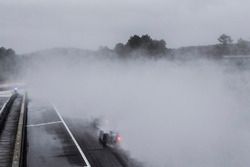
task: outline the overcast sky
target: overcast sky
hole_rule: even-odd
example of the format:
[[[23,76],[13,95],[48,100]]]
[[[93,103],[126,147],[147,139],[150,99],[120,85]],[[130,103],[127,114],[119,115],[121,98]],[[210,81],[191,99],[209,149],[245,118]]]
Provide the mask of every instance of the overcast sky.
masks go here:
[[[112,48],[117,42],[125,42],[132,34],[148,34],[157,39],[165,39],[170,48],[191,45],[199,45],[216,43],[219,35],[225,33],[232,36],[235,41],[241,37],[250,40],[250,0],[210,0],[206,1],[202,0],[0,0],[0,45],[13,48],[19,53],[31,52],[32,51],[55,47],[76,47],[86,49],[96,49],[100,46],[108,46]]]

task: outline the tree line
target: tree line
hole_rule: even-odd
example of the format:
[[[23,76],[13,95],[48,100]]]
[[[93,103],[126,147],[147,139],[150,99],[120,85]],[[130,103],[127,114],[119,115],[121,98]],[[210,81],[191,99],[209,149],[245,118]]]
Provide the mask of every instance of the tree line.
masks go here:
[[[16,54],[14,50],[10,48],[0,47],[0,82],[6,81],[6,80],[10,79],[10,77],[14,76],[18,73],[19,69],[18,66],[19,62],[19,58]]]
[[[250,41],[245,40],[241,38],[235,43],[233,43],[233,40],[229,35],[223,34],[218,38],[219,43],[220,44],[216,45],[217,53],[219,55],[245,55],[250,54]]]
[[[136,35],[131,36],[125,44],[121,43],[116,44],[113,50],[114,52],[123,57],[127,57],[133,55],[148,56],[152,57],[167,56],[165,57],[173,56],[177,56],[178,54],[187,55],[189,54],[192,55],[196,54],[200,56],[209,56],[220,57],[226,55],[250,55],[250,41],[245,40],[240,38],[235,44],[232,39],[229,35],[223,34],[218,37],[218,43],[213,45],[201,46],[183,47],[176,49],[167,48],[166,43],[164,39],[158,40],[152,39],[148,34],[140,36]]]
[[[214,58],[220,58],[226,55],[250,55],[250,41],[242,39],[240,39],[235,43],[229,35],[223,34],[218,37],[218,43],[213,45],[201,46],[182,47],[177,49],[172,49],[167,47],[167,43],[162,39],[159,40],[153,39],[147,34],[142,36],[136,35],[131,36],[126,43],[117,43],[113,49],[104,48],[101,53],[103,56],[114,53],[119,56],[123,58],[127,58],[135,56],[144,56],[153,58],[166,57],[170,57],[172,58],[179,55],[183,55],[185,56],[189,55],[206,56],[211,56]],[[20,69],[22,65],[26,60],[16,54],[14,50],[10,48],[0,47],[0,82],[7,80],[12,76],[15,77],[20,73]]]

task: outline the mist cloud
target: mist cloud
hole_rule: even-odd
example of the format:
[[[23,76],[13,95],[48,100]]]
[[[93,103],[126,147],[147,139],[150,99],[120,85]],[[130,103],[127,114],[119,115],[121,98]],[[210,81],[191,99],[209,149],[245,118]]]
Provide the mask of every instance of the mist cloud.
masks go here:
[[[118,60],[92,59],[74,66],[50,66],[28,73],[27,82],[29,86],[31,95],[43,97],[52,101],[65,116],[85,120],[90,120],[94,118],[100,118],[106,121],[109,128],[120,132],[123,137],[122,147],[130,152],[131,156],[145,163],[145,166],[171,166],[175,167],[182,166],[186,167],[195,166],[216,166],[220,167],[250,166],[249,156],[250,144],[249,118],[250,80],[248,70],[241,70],[234,66],[227,64],[204,60],[185,62],[141,59],[122,62]]]

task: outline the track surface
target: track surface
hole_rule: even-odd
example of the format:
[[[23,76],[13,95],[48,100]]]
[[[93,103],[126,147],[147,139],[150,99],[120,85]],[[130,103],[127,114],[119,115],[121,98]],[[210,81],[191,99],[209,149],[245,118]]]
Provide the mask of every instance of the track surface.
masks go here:
[[[44,166],[49,167],[82,166],[86,166],[87,164],[84,160],[72,139],[69,134],[66,128],[61,122],[60,116],[58,115],[59,111],[54,107],[48,103],[44,103],[40,101],[34,101],[32,100],[29,105],[28,110],[27,140],[27,166],[32,167],[37,167]],[[140,166],[132,164],[125,154],[123,155],[119,150],[107,147],[104,147],[98,142],[95,129],[88,124],[78,121],[70,119],[66,119],[65,123],[72,134],[91,167],[127,167]]]
[[[97,134],[94,128],[88,124],[85,124],[79,121],[73,120],[67,120],[67,123],[69,126],[76,139],[83,150],[89,161],[92,167],[126,167],[128,166],[127,161],[122,159],[122,155],[119,155],[119,153],[115,153],[112,148],[107,147],[103,147],[103,145],[99,143],[98,139]]]
[[[34,167],[57,167],[80,166],[87,166],[87,165],[73,141],[71,137],[65,128],[64,124],[55,111],[52,107],[46,104],[38,103],[31,102],[28,107],[27,138],[27,158],[26,162],[27,166]]]

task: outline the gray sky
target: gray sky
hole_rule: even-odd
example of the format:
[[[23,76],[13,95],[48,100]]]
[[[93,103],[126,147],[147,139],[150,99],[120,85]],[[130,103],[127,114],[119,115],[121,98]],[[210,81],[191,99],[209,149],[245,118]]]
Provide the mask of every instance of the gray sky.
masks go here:
[[[189,45],[198,45],[215,43],[220,34],[225,33],[232,36],[236,40],[241,37],[250,40],[250,12],[249,8],[250,4],[250,0],[211,0],[207,1],[201,0],[105,0],[7,0],[0,0],[0,45],[13,48],[19,53],[23,53],[53,47],[77,47],[87,49],[96,49],[100,46],[106,45],[112,48],[117,42],[125,42],[132,34],[148,34],[157,39],[165,39],[169,48]]]

